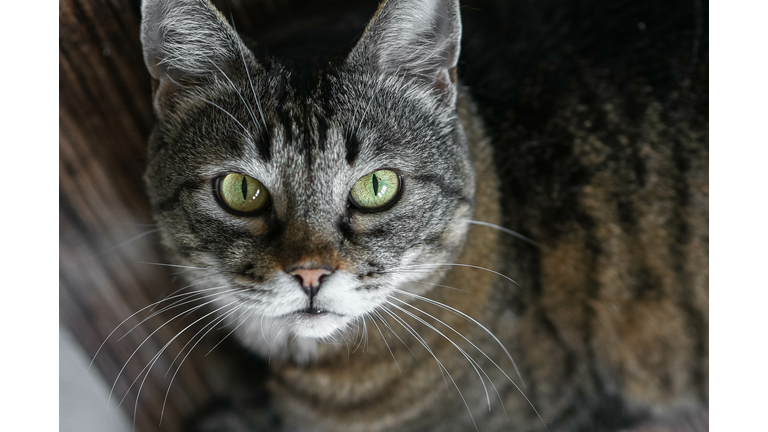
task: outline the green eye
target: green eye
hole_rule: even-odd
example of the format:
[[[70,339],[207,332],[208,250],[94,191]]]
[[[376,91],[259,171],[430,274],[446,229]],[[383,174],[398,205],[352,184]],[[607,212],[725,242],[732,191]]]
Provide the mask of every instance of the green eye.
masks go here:
[[[236,213],[251,213],[256,211],[265,207],[269,201],[269,193],[262,183],[251,177],[236,173],[230,173],[218,181],[218,193],[224,205],[230,210]]]
[[[354,205],[363,210],[375,210],[382,209],[392,203],[397,196],[400,189],[400,179],[397,173],[387,170],[379,170],[364,176],[357,181],[350,192],[350,199]]]

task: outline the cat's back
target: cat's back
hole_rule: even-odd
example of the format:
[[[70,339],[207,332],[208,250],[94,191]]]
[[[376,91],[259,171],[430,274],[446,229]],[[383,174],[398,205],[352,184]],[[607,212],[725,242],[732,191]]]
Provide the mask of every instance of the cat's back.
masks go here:
[[[585,430],[623,426],[646,409],[669,412],[707,405],[708,393],[708,12],[706,3],[628,2],[497,2],[475,1],[463,4],[464,40],[459,74],[477,102],[493,142],[502,195],[505,225],[539,241],[539,249],[510,239],[506,270],[521,281],[522,290],[509,303],[520,319],[511,336],[531,374],[542,378],[529,391],[544,412],[561,404],[579,408],[571,418],[591,410],[594,423]]]

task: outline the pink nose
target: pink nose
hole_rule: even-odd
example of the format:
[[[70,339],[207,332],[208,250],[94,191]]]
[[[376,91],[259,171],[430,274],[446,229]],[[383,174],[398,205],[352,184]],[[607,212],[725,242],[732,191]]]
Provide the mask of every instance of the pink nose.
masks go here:
[[[313,268],[307,269],[301,268],[290,272],[290,274],[300,279],[301,285],[304,290],[309,296],[314,296],[318,291],[323,277],[331,274],[331,271],[320,268]]]

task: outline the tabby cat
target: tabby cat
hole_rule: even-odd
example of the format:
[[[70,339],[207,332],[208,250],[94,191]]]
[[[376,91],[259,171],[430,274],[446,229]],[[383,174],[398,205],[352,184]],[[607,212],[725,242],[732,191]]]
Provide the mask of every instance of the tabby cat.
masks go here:
[[[229,323],[246,348],[270,360],[268,413],[239,400],[192,425],[195,430],[393,431],[545,431],[708,430],[708,215],[707,56],[700,29],[701,8],[618,2],[567,4],[560,2],[473,2],[460,10],[458,0],[386,0],[355,43],[321,62],[308,50],[293,56],[267,50],[242,36],[213,5],[203,0],[144,0],[141,36],[158,120],[149,142],[149,164],[144,179],[170,261],[193,269],[185,274],[209,309],[210,323]],[[678,34],[699,36],[694,50]]]

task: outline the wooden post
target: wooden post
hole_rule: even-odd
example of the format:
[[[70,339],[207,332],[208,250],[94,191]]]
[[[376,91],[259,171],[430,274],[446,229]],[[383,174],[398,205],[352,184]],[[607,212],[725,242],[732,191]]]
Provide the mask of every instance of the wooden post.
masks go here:
[[[160,252],[141,178],[146,160],[146,140],[154,122],[150,101],[150,78],[143,63],[139,34],[139,3],[114,0],[60,0],[60,319],[90,355],[94,354],[113,329],[132,314],[170,293],[174,288],[168,268],[143,264],[164,262]],[[188,357],[173,383],[160,427],[161,408],[170,377],[162,377],[188,339],[179,337],[159,358],[142,388],[135,415],[136,431],[178,431],[183,419],[193,414],[215,397],[211,384],[204,379],[204,361],[198,356]],[[143,379],[143,369],[157,352],[189,322],[162,324],[175,315],[163,314],[139,326],[121,341],[116,340],[149,314],[143,313],[128,321],[109,339],[95,359],[93,372],[100,373],[111,384],[125,364],[111,399],[120,402],[133,381],[138,378],[122,406],[133,417],[135,395]],[[146,343],[126,365],[133,352],[146,339]]]

